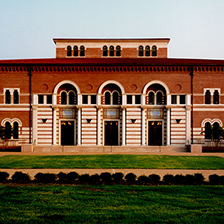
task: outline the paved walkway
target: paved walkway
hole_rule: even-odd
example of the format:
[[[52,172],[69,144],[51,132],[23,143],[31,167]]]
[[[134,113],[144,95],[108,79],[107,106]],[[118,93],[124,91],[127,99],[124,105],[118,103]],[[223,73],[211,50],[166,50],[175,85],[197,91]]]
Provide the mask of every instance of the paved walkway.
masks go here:
[[[93,175],[94,174],[100,174],[104,172],[109,172],[112,174],[117,172],[121,172],[125,175],[131,172],[135,174],[138,177],[142,175],[146,175],[155,174],[159,175],[162,179],[164,175],[169,174],[175,175],[178,174],[183,174],[181,175],[200,173],[204,176],[206,181],[208,181],[208,177],[213,174],[215,174],[220,175],[218,176],[224,175],[224,170],[189,170],[169,169],[0,169],[0,172],[5,172],[9,173],[10,177],[9,178],[17,171],[21,171],[21,172],[29,174],[32,180],[36,174],[40,172],[45,173],[52,173],[57,174],[61,172],[67,173],[72,172],[76,172],[80,175],[85,174]]]
[[[164,175],[169,174],[175,175],[178,174],[183,174],[181,175],[200,173],[204,176],[207,182],[209,175],[215,174],[220,175],[224,175],[224,170],[186,170],[180,169],[182,170],[176,169],[0,169],[0,172],[5,172],[9,173],[10,177],[17,171],[21,171],[30,175],[32,180],[36,174],[40,172],[45,173],[53,173],[57,174],[60,172],[68,173],[73,171],[79,174],[87,174],[91,175],[96,174],[100,174],[103,172],[111,172],[109,173],[121,172],[125,175],[130,172],[135,173],[137,177],[143,175],[158,174],[162,179]],[[185,152],[169,152],[163,153],[159,152],[145,153],[135,153],[119,153],[124,154],[147,155],[161,155],[184,156],[215,156],[224,157],[224,153],[200,153],[200,154]],[[23,153],[25,152],[0,152],[0,156],[11,155],[87,155],[87,153],[67,152],[39,152]],[[88,155],[101,154],[120,154],[118,153],[88,153]]]

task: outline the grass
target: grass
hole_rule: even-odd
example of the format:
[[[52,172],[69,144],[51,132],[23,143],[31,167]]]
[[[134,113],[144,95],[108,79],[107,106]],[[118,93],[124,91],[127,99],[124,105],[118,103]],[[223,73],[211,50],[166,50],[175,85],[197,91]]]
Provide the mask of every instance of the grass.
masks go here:
[[[224,186],[159,186],[155,187],[151,186],[124,186],[120,185],[104,186],[94,186],[90,185],[74,186],[52,185],[50,186],[42,185],[26,186],[0,185],[0,223],[15,224],[52,223],[56,224],[71,223],[140,223],[182,223],[180,224],[189,223],[204,223],[209,224],[224,223],[223,208],[224,210]]]
[[[114,155],[74,155],[44,156],[30,155],[32,156],[22,155],[9,155],[0,157],[0,168],[60,168],[117,168],[121,168],[126,169],[130,168],[149,169],[205,169],[224,169],[224,158],[216,156],[178,156],[156,155]]]

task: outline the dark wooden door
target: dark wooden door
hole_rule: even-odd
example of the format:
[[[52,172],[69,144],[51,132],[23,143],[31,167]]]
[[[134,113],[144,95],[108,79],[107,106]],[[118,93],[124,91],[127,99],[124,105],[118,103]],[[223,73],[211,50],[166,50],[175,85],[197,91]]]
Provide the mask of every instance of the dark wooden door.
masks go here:
[[[148,145],[162,145],[162,122],[160,121],[149,121],[148,130],[149,128],[148,133]]]
[[[74,145],[74,121],[61,121],[61,145]]]
[[[118,122],[116,121],[105,121],[105,145],[118,145]]]

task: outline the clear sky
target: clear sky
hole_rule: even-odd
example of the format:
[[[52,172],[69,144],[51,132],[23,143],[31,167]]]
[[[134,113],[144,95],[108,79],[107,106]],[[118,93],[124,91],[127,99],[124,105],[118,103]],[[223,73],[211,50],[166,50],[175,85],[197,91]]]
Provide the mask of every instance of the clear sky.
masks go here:
[[[52,39],[57,37],[82,38],[161,38],[166,37],[171,38],[169,46],[168,56],[174,58],[197,58],[224,59],[224,0],[0,0],[0,59],[17,58],[50,58],[55,57],[55,46]]]

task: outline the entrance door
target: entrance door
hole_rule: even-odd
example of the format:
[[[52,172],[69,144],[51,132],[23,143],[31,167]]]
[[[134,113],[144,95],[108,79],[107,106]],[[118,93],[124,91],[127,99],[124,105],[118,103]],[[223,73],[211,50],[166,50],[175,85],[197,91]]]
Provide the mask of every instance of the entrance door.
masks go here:
[[[160,121],[149,121],[148,126],[148,145],[162,145],[162,122]]]
[[[74,121],[61,121],[61,145],[74,145]]]
[[[118,121],[105,121],[105,145],[118,145]]]

